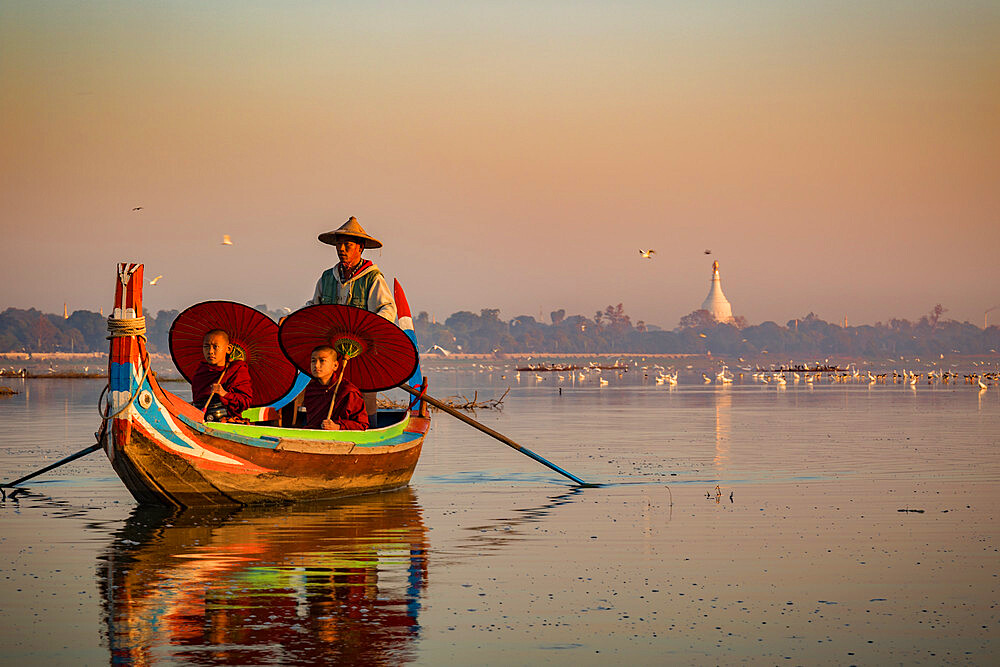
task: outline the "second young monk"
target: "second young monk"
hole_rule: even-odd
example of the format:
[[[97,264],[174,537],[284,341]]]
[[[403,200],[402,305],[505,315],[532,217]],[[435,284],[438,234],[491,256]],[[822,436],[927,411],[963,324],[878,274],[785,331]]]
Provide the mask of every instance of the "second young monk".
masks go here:
[[[224,408],[225,413],[220,419],[228,421],[240,421],[242,412],[252,403],[252,385],[248,366],[244,360],[227,361],[232,348],[228,334],[221,330],[212,330],[204,336],[202,349],[204,360],[199,366],[192,380],[192,404],[201,411],[211,395],[213,399],[205,413],[210,416],[223,411],[217,408]]]
[[[337,392],[331,416],[327,419],[336,382],[339,375],[340,360],[336,351],[331,346],[320,346],[312,350],[310,368],[313,379],[306,386],[303,405],[306,409],[306,427],[327,430],[368,430],[369,422],[363,398],[358,388],[345,378],[341,382]]]

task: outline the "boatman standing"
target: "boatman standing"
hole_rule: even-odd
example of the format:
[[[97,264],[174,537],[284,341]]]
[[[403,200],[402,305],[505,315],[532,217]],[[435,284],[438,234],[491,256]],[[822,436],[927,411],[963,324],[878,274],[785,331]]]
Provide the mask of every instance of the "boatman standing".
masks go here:
[[[379,269],[372,261],[362,258],[362,253],[365,249],[382,248],[382,243],[368,234],[354,216],[336,230],[320,234],[318,239],[322,242],[336,247],[339,263],[322,274],[316,285],[313,297],[306,305],[325,304],[340,304],[363,308],[395,323],[397,314],[393,293]],[[373,428],[377,427],[376,416],[376,392],[363,392],[369,422]]]

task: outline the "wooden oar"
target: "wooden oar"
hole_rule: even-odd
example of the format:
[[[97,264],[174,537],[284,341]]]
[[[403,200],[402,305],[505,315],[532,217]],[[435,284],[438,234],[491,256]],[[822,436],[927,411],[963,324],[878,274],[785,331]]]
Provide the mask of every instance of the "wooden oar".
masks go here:
[[[0,484],[0,488],[12,488],[21,483],[53,469],[73,461],[97,450],[103,446],[98,442],[88,447],[58,461],[45,467],[9,483]],[[6,497],[5,492],[2,496]]]
[[[588,487],[599,486],[594,484],[589,484],[572,474],[566,471],[500,433],[495,431],[436,399],[420,392],[403,383],[399,388],[451,415],[482,432],[493,437],[503,443],[568,478],[581,486]]]

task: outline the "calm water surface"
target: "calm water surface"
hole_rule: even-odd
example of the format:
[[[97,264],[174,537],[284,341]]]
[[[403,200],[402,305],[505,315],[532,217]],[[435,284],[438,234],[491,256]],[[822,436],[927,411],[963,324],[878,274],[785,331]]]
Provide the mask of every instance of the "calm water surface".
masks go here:
[[[999,644],[1000,389],[978,392],[966,385],[916,387],[844,384],[766,386],[754,384],[658,386],[636,375],[609,378],[609,386],[548,376],[440,368],[430,374],[433,394],[495,397],[512,385],[502,411],[479,411],[477,418],[600,488],[574,489],[566,479],[438,412],[410,489],[331,505],[179,513],[137,508],[100,451],[31,482],[26,493],[0,504],[0,622],[6,662],[27,664],[479,664],[736,663],[775,664],[992,663]],[[22,393],[0,401],[2,479],[18,477],[91,444],[102,380],[4,381]],[[170,384],[182,396],[187,386]]]

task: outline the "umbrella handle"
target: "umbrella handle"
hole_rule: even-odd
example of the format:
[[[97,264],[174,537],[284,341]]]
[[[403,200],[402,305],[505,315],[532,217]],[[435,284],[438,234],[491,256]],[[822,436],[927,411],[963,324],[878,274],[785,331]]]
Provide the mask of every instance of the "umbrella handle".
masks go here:
[[[212,399],[215,395],[214,389],[210,394],[202,410],[203,414],[207,409]],[[225,374],[228,369],[228,361],[217,381],[217,383],[221,383],[223,378]]]
[[[349,359],[345,357],[343,363],[339,376],[334,388],[333,394],[326,419],[329,420],[331,419],[339,387],[343,379],[347,363]]]

